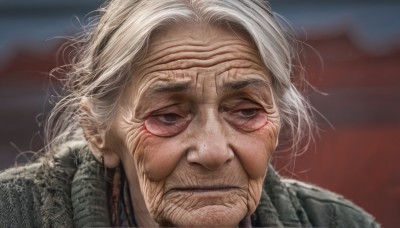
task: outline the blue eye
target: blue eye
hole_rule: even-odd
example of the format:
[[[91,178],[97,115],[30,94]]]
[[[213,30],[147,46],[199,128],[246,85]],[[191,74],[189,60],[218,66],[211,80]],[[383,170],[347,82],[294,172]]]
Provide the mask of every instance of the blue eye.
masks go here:
[[[180,120],[181,119],[183,118],[181,116],[174,113],[168,113],[166,114],[157,115],[157,118],[162,122],[166,124],[173,124]]]
[[[228,101],[222,110],[222,114],[227,122],[236,128],[247,132],[251,132],[260,129],[268,123],[268,117],[266,112],[263,108],[263,106],[251,100],[245,99],[235,99],[231,101]]]
[[[245,109],[237,110],[236,112],[240,117],[249,118],[253,117],[258,113],[260,109],[256,108],[253,108],[249,109]]]
[[[180,133],[181,132],[187,127],[190,122],[191,118],[190,114],[183,115],[185,114],[180,115],[175,113],[166,113],[164,114],[157,114],[149,116],[145,121],[145,125],[147,130],[151,133],[158,136],[165,137],[173,136]]]

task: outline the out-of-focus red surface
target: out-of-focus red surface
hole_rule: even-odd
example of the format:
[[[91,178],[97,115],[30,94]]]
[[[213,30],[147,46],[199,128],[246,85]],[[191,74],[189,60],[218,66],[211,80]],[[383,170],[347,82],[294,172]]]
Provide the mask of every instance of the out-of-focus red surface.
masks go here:
[[[328,96],[324,96],[314,99],[313,105],[323,113],[331,122],[334,128],[333,130],[325,121],[321,120],[320,126],[322,130],[315,146],[310,148],[308,152],[298,157],[294,162],[289,160],[287,155],[281,156],[277,155],[274,163],[282,175],[299,179],[307,182],[316,184],[343,195],[373,214],[384,227],[400,227],[400,75],[400,48],[395,48],[387,53],[370,53],[357,47],[344,32],[333,35],[311,39],[306,42],[316,49],[304,48],[306,63],[306,67],[311,83],[323,92],[328,92]],[[318,57],[315,52],[319,53]]]
[[[388,52],[382,53],[364,50],[351,40],[346,30],[313,38],[309,38],[305,41],[307,45],[304,45],[303,52],[306,56],[304,61],[308,77],[312,84],[319,89],[340,88],[346,88],[373,87],[377,88],[389,86],[400,86],[400,46],[394,47]]]
[[[400,227],[400,219],[400,138],[400,48],[395,48],[389,53],[380,54],[370,53],[357,47],[344,32],[328,36],[311,38],[306,40],[319,54],[323,62],[322,68],[320,60],[311,48],[304,47],[305,62],[311,83],[319,89],[330,94],[326,96],[312,95],[311,99],[315,107],[330,120],[335,129],[331,128],[320,118],[321,136],[309,151],[296,159],[296,163],[289,161],[287,154],[282,156],[278,154],[273,162],[282,175],[292,177],[322,186],[343,195],[372,213],[384,227]],[[29,141],[38,128],[34,118],[38,113],[42,112],[47,91],[48,76],[41,72],[47,72],[55,66],[55,49],[44,55],[38,55],[22,49],[0,69],[0,138],[0,147],[1,151],[0,168],[3,169],[10,166],[19,152],[9,143],[14,142],[22,151],[40,148],[41,142],[37,138],[30,146]]]
[[[313,149],[297,158],[295,167],[285,167],[289,162],[285,159],[279,159],[275,163],[280,173],[285,176],[292,177],[321,186],[330,190],[341,194],[359,205],[372,214],[386,227],[398,227],[399,223],[400,201],[400,172],[399,163],[400,159],[399,148],[400,124],[387,125],[343,126],[335,129],[321,133],[321,138],[317,141],[316,150]]]

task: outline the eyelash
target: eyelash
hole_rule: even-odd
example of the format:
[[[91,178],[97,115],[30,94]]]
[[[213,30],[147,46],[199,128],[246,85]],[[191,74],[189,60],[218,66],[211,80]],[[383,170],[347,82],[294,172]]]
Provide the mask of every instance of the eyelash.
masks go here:
[[[180,118],[184,118],[183,117],[175,113],[168,113],[164,114],[155,115],[152,117],[156,118],[162,123],[167,126],[169,126],[175,124]],[[168,120],[168,117],[176,118],[173,120]]]
[[[253,111],[252,114],[248,115],[242,115],[239,117],[244,118],[252,118],[256,115],[257,115],[258,112],[262,110],[259,108],[246,108],[244,109],[239,109],[234,111],[233,113],[236,113],[240,115],[240,112]]]

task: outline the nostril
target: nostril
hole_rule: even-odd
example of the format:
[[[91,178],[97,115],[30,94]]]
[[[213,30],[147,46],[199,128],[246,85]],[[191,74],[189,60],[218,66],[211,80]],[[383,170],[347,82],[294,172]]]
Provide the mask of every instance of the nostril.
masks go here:
[[[211,150],[211,148],[207,147],[200,147],[202,148],[195,149],[188,152],[187,157],[188,162],[192,165],[198,165],[203,167],[209,170],[212,170],[217,169],[222,166],[228,164],[233,160],[234,156],[234,154],[232,150],[228,147],[222,147],[217,150]]]

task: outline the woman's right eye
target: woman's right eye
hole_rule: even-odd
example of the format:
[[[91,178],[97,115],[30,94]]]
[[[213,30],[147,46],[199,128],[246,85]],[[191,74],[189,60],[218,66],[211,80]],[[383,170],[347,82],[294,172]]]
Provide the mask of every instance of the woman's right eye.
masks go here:
[[[173,113],[166,113],[168,114],[164,114],[156,115],[156,116],[161,122],[166,124],[167,125],[171,125],[175,124],[183,118],[183,117],[177,114]]]
[[[147,130],[151,133],[158,136],[165,137],[170,137],[176,135],[184,130],[188,125],[191,119],[191,114],[184,114],[180,112],[179,113],[171,112],[166,112],[164,113],[156,113],[151,115],[146,119],[144,123]]]

